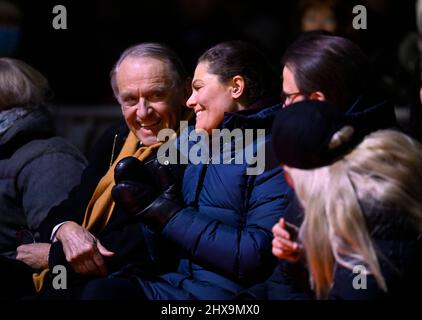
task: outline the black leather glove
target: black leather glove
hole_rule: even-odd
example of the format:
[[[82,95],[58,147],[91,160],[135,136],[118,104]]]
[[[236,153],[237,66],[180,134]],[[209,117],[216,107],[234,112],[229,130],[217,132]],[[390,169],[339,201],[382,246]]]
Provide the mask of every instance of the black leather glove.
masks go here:
[[[160,194],[161,190],[157,185],[155,181],[156,180],[151,173],[141,161],[133,157],[126,157],[118,162],[115,168],[114,177],[116,184],[112,190],[112,196],[116,204],[124,210],[130,215],[134,216],[153,202],[154,199]]]
[[[142,221],[156,231],[161,231],[162,229],[172,216],[185,207],[180,190],[180,186],[175,182],[167,167],[160,164],[156,161],[150,163],[154,165],[154,176],[146,167],[144,163],[133,157],[128,157],[123,159],[116,165],[115,172],[115,180],[116,184],[112,190],[112,196],[116,204],[118,205],[137,220]]]
[[[157,172],[158,177],[161,184],[165,189],[150,205],[138,213],[137,216],[146,224],[156,231],[161,231],[165,226],[169,220],[185,206],[181,193],[180,188],[177,184],[173,182],[171,176],[166,167],[160,166]]]

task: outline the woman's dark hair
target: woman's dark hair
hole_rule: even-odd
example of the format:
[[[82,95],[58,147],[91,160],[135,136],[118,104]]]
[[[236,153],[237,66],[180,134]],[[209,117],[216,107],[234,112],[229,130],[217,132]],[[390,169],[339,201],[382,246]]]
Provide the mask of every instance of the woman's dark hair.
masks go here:
[[[282,59],[282,64],[285,66],[293,73],[296,84],[300,92],[305,96],[309,95],[313,92],[320,91],[324,94],[327,102],[346,111],[360,95],[364,93],[368,90],[369,82],[369,63],[367,58],[361,49],[351,41],[341,37],[312,33],[308,34],[304,34],[295,41],[286,51]]]
[[[273,71],[269,63],[263,53],[249,43],[241,41],[227,41],[219,44],[209,49],[199,57],[198,63],[204,62],[208,63],[208,72],[217,75],[220,81],[224,83],[228,81],[237,75],[243,77],[245,81],[245,89],[244,93],[245,101],[248,106],[263,98],[271,97],[276,95],[279,87],[277,84],[279,81],[275,71]]]

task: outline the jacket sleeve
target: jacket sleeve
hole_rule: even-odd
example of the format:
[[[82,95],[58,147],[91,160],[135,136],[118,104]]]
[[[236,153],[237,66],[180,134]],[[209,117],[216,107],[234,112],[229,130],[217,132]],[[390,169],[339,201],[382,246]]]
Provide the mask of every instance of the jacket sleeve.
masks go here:
[[[309,283],[309,275],[304,264],[300,262],[296,263],[292,263],[280,259],[271,276],[266,281],[253,286],[239,293],[236,297],[237,300],[309,300],[314,298]]]
[[[107,130],[99,139],[92,149],[89,158],[89,164],[82,173],[81,182],[73,188],[66,199],[50,210],[47,217],[42,223],[39,229],[41,237],[41,241],[48,242],[50,238],[53,228],[58,224],[65,221],[74,221],[80,225],[83,221],[85,210],[98,183],[108,170],[115,137],[119,132],[126,133],[124,124],[119,123],[117,126],[113,126]],[[117,147],[115,153],[118,153],[124,141],[121,141]]]
[[[191,255],[195,261],[242,281],[249,282],[261,281],[271,273],[275,264],[275,259],[271,253],[272,237],[271,227],[284,215],[290,193],[292,192],[285,181],[280,168],[275,168],[255,177],[255,181],[250,189],[246,207],[242,222],[237,226],[225,224],[207,214],[190,207],[183,209],[171,219],[163,230],[164,236],[170,238]]]
[[[35,158],[24,167],[20,173],[18,179],[18,187],[22,195],[22,205],[26,214],[27,224],[30,229],[34,230],[38,228],[40,224],[47,215],[50,209],[65,199],[72,188],[79,183],[82,171],[85,167],[85,163],[82,157],[77,157],[71,153],[59,152],[52,152],[43,154]]]

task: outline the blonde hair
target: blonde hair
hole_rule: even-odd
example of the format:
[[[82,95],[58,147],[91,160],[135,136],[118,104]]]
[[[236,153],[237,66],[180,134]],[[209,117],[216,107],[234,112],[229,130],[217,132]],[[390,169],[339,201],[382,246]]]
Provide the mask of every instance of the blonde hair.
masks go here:
[[[49,90],[48,81],[41,73],[22,61],[10,58],[0,58],[0,110],[7,109],[18,106],[24,107],[29,106],[35,106],[44,104]]]
[[[422,145],[404,134],[391,130],[381,130],[368,136],[351,152],[331,165],[311,170],[305,170],[286,168],[293,180],[297,195],[305,210],[305,218],[300,231],[300,237],[304,246],[314,288],[318,298],[326,298],[332,285],[335,263],[351,269],[358,264],[364,264],[369,273],[374,276],[380,288],[387,291],[385,280],[382,275],[375,249],[369,234],[361,207],[362,203],[369,204],[382,203],[400,208],[400,214],[405,214],[407,219],[418,232],[422,232]],[[385,215],[389,212],[377,212]]]

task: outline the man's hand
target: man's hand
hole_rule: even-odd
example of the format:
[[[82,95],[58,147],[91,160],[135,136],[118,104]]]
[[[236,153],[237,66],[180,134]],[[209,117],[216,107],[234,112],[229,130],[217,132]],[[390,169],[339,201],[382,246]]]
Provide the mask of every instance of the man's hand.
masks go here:
[[[104,247],[101,244],[90,232],[74,222],[69,221],[63,224],[58,230],[55,237],[62,243],[64,252],[67,260],[74,270],[75,272],[86,275],[107,275],[107,269],[103,257],[109,257],[115,254]]]
[[[48,259],[50,247],[51,245],[48,243],[34,243],[21,245],[17,248],[17,254],[16,259],[21,261],[33,268],[41,270],[42,269],[48,268]]]
[[[156,181],[158,181],[162,190],[161,194],[155,195],[156,191],[146,183],[129,181],[117,181],[116,177],[120,173],[115,171],[115,175],[116,184],[112,191],[112,196],[115,202],[123,208],[136,219],[143,222],[154,230],[160,232],[172,217],[185,207],[184,201],[180,191],[180,187],[175,182],[167,167],[160,165],[156,168]],[[124,165],[121,167],[132,165],[132,159],[125,158],[119,162]]]
[[[148,170],[143,162],[134,157],[126,157],[119,161],[116,165],[114,172],[115,185],[112,190],[112,197],[117,206],[126,211],[129,215],[133,217],[153,202],[153,200],[161,193],[155,182],[155,178]]]
[[[300,258],[302,248],[300,244],[292,239],[292,234],[287,230],[286,223],[282,217],[277,224],[275,224],[272,230],[274,237],[272,244],[272,253],[278,258],[287,260],[291,262],[297,262]]]

